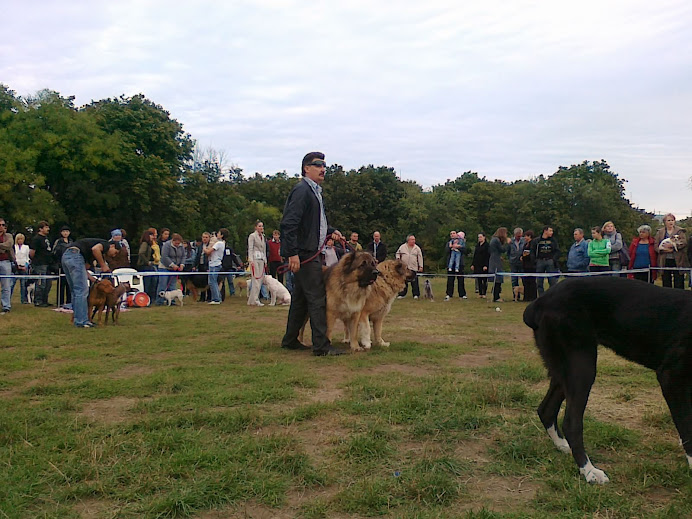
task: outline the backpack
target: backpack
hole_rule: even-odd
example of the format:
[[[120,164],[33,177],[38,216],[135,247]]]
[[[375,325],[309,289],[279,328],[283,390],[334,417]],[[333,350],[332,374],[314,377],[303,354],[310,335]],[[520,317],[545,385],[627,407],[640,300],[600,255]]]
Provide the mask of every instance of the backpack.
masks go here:
[[[626,270],[629,266],[630,260],[629,247],[627,243],[623,238],[622,240],[623,244],[622,248],[619,252],[619,257],[621,265]]]

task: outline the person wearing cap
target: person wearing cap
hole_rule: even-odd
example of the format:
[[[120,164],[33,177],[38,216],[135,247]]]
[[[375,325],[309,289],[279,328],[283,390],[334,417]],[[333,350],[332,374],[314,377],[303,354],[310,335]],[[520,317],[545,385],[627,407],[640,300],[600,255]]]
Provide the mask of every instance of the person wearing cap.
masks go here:
[[[320,252],[326,242],[327,235],[331,233],[340,236],[339,232],[328,228],[321,185],[325,178],[326,168],[325,155],[320,152],[310,152],[304,156],[301,165],[301,174],[303,178],[290,192],[286,201],[280,226],[282,239],[281,248],[281,256],[288,258],[288,267],[294,275],[294,287],[284,336],[281,342],[281,348],[300,351],[304,346],[298,340],[299,333],[309,316],[311,321],[312,337],[312,353],[316,356],[341,355],[343,351],[333,347],[327,335],[326,308],[326,291],[322,271]]]
[[[30,244],[30,255],[32,266],[32,274],[40,276],[35,282],[34,299],[34,305],[38,307],[49,307],[48,298],[52,284],[51,278],[47,277],[49,273],[49,269],[53,261],[52,248],[48,235],[51,227],[47,221],[42,221],[38,223],[38,232],[33,238]]]
[[[126,238],[126,231],[123,229],[115,229],[111,231],[111,241],[115,241],[120,242],[121,246],[125,248],[127,252],[128,264],[131,260],[130,245]]]
[[[64,274],[61,263],[62,256],[64,252],[74,241],[71,236],[71,230],[69,226],[65,225],[60,228],[60,237],[56,239],[53,245],[53,255],[58,266],[58,272],[60,275]],[[71,304],[71,292],[64,278],[62,276],[58,280],[58,306],[68,305]]]
[[[94,282],[99,281],[88,271],[96,260],[103,273],[111,272],[104,256],[115,257],[121,249],[120,243],[96,238],[83,238],[72,243],[65,251],[62,256],[61,263],[69,286],[72,293],[72,297],[74,316],[74,326],[81,328],[89,328],[94,326],[89,317],[88,299],[89,289],[89,281]]]

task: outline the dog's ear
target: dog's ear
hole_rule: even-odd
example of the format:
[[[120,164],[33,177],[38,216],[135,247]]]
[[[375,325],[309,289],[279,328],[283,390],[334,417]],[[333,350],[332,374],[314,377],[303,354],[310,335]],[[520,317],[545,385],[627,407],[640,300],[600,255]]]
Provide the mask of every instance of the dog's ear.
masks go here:
[[[344,264],[343,268],[346,274],[350,273],[354,271],[356,267],[354,265],[356,257],[356,252],[351,252],[346,254],[342,260]]]

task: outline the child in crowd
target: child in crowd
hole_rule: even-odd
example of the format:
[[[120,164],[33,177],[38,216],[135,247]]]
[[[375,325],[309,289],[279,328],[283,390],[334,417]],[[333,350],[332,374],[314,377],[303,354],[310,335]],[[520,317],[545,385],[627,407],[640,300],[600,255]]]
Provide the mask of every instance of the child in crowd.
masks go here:
[[[449,246],[450,252],[450,257],[448,265],[448,271],[458,272],[460,269],[460,265],[462,257],[462,250],[464,250],[466,245],[465,240],[465,233],[462,231],[451,231],[450,234]]]

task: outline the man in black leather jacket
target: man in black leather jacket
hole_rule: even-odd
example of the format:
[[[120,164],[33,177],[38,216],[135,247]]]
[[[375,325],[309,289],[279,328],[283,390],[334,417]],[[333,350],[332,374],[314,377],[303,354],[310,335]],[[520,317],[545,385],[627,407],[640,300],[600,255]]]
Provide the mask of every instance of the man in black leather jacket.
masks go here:
[[[288,267],[295,275],[294,287],[287,322],[286,331],[280,347],[288,349],[300,349],[304,347],[298,340],[299,333],[309,314],[311,323],[313,346],[313,354],[317,356],[342,354],[341,350],[333,348],[326,334],[326,296],[320,252],[326,240],[327,234],[333,231],[328,228],[322,195],[321,185],[324,180],[326,170],[325,155],[320,152],[312,152],[305,155],[301,165],[302,180],[291,190],[286,202],[280,227],[282,239],[281,255],[288,259]]]

